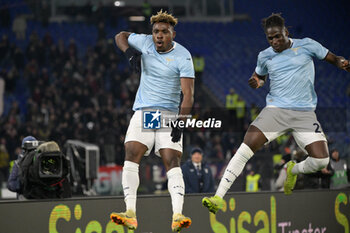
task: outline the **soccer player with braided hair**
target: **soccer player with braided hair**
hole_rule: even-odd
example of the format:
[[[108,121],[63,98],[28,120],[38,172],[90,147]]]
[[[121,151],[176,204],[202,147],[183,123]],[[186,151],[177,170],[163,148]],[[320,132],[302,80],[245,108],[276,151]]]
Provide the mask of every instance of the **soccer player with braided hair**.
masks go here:
[[[315,74],[313,58],[324,60],[350,73],[349,61],[340,56],[334,54],[311,38],[295,39],[290,38],[284,19],[280,14],[273,14],[262,21],[263,28],[270,47],[260,52],[258,56],[257,65],[248,83],[253,89],[260,88],[265,82],[268,76],[270,80],[270,90],[266,98],[266,106],[251,124],[246,133],[243,142],[228,164],[214,197],[203,197],[202,204],[215,214],[223,205],[223,198],[235,180],[241,173],[248,160],[265,144],[275,139],[287,131],[291,131],[299,147],[308,155],[307,159],[299,163],[290,160],[287,165],[287,176],[284,186],[284,191],[287,195],[291,194],[296,182],[297,175],[317,172],[328,165],[329,159],[327,141],[315,113],[317,98],[314,88],[314,78]]]
[[[131,229],[137,229],[136,208],[137,189],[139,185],[139,163],[144,155],[148,155],[155,145],[155,154],[161,157],[167,172],[168,188],[171,197],[173,212],[172,223],[171,227],[173,231],[178,231],[191,225],[191,219],[182,214],[185,190],[183,177],[180,165],[182,153],[182,129],[171,124],[173,129],[165,127],[145,129],[145,114],[153,114],[149,123],[156,124],[156,119],[167,118],[172,121],[178,120],[178,112],[181,120],[185,120],[182,116],[189,115],[193,104],[194,88],[194,71],[192,57],[186,48],[173,40],[176,34],[174,27],[177,23],[177,19],[170,14],[161,10],[150,18],[152,26],[152,35],[138,34],[127,32],[121,32],[116,35],[115,40],[118,47],[124,52],[133,70],[141,73],[140,83],[133,106],[134,114],[131,119],[125,138],[125,149],[126,153],[122,176],[122,183],[126,206],[126,212],[118,213],[113,213],[109,216],[115,223],[123,225]],[[179,109],[181,91],[184,95]]]

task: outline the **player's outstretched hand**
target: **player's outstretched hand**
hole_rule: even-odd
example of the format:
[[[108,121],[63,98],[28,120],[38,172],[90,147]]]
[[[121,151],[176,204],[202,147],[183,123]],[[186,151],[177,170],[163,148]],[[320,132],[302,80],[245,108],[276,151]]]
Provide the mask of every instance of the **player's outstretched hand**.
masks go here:
[[[125,52],[125,54],[128,60],[130,66],[132,70],[136,72],[136,73],[140,73],[141,71],[141,57],[142,53],[135,49],[131,47],[129,47]]]
[[[254,89],[260,88],[260,87],[264,85],[264,80],[257,78],[259,77],[253,76],[248,80],[248,82],[249,86]]]
[[[173,124],[175,123],[171,124],[172,130],[171,132],[172,142],[177,143],[175,142],[179,142],[180,139],[183,131],[183,128],[180,127],[179,124]],[[176,121],[178,121],[177,119]]]
[[[348,72],[350,72],[350,64],[349,60],[343,59],[340,60],[341,64],[341,68],[347,71]]]

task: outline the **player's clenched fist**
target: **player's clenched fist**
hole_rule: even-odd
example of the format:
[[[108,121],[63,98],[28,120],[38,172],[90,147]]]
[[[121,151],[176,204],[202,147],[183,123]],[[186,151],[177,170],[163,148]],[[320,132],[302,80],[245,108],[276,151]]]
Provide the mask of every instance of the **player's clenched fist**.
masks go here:
[[[343,59],[340,60],[341,64],[341,68],[347,71],[348,72],[350,72],[350,64],[349,60]]]
[[[259,78],[254,74],[253,74],[251,78],[248,81],[249,86],[254,89],[260,88],[260,87],[264,85],[265,81]]]

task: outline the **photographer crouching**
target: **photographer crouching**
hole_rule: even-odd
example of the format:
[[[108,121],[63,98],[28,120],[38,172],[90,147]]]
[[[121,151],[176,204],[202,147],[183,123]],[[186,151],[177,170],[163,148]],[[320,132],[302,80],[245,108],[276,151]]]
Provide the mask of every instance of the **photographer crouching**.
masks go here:
[[[56,142],[51,141],[49,142],[45,142],[37,141],[33,136],[28,136],[22,140],[22,155],[15,162],[8,181],[8,189],[17,193],[19,199],[34,199],[57,198],[62,198],[71,197],[71,190],[69,180],[69,164],[66,158],[61,152],[59,147]]]

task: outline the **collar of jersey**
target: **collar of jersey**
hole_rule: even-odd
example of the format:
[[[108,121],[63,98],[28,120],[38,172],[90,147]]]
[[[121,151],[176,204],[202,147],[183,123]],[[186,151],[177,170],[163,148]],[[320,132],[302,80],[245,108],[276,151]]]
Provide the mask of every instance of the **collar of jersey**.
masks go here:
[[[291,43],[289,48],[292,48],[294,44],[294,42],[292,38],[289,38],[289,39]]]

